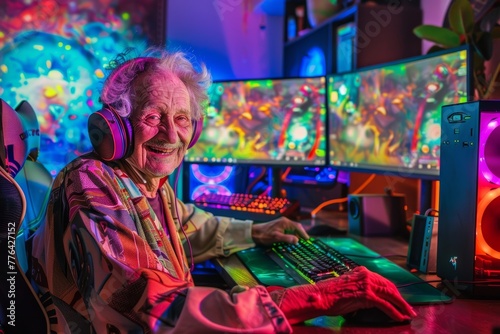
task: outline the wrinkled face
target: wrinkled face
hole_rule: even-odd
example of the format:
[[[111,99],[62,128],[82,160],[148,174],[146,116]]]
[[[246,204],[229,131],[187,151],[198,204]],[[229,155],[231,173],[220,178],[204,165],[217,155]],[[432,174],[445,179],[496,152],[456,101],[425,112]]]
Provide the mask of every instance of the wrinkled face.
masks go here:
[[[186,151],[192,135],[193,129],[191,118],[189,94],[187,89],[180,79],[171,73],[156,72],[152,75],[144,74],[134,80],[133,112],[130,118],[134,135],[133,153],[127,160],[147,176],[153,178],[160,178],[171,174],[181,163]]]

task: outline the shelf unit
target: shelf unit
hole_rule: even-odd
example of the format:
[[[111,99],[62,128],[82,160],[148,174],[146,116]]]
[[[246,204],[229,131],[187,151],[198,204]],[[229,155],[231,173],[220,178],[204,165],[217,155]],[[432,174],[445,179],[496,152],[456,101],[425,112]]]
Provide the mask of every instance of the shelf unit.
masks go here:
[[[359,68],[420,55],[422,51],[421,40],[413,34],[413,29],[422,23],[422,12],[419,5],[410,0],[390,4],[380,4],[373,2],[364,2],[352,5],[313,28],[309,24],[307,18],[307,11],[305,1],[290,0],[285,3],[285,33],[283,71],[285,77],[295,77],[307,75],[308,61],[314,62],[313,57],[324,56],[324,64],[318,75],[348,71]],[[296,12],[298,6],[305,8],[302,20],[303,31],[297,33],[297,37],[291,39],[288,37],[291,25],[287,24]]]

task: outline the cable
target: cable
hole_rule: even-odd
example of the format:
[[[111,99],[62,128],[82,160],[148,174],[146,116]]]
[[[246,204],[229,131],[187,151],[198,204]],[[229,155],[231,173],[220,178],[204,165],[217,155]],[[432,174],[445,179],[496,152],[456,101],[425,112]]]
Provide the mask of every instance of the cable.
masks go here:
[[[439,211],[435,209],[431,208],[430,208],[425,211],[424,215],[427,216],[431,215],[432,213],[436,214],[431,216],[437,216],[439,215]]]
[[[286,180],[286,178],[290,172],[291,171],[291,167],[287,167],[284,172],[283,172],[281,177],[282,181]]]
[[[344,198],[339,198],[326,201],[322,203],[315,208],[311,211],[311,218],[315,218],[317,213],[323,208],[329,205],[339,203],[347,202],[348,198],[346,197],[342,197]],[[375,178],[376,174],[371,174],[363,184],[361,185],[354,191],[350,194],[358,194]]]
[[[257,196],[269,196],[271,195],[272,187],[270,184],[260,195]]]
[[[248,186],[246,192],[248,194],[250,194],[252,190],[256,185],[266,174],[266,169],[262,167],[261,172]]]

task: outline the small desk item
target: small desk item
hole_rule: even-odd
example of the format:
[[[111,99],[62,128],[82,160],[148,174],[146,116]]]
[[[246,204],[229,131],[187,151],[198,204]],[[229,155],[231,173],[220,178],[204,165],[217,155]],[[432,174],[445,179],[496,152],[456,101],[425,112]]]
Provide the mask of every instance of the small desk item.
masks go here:
[[[453,299],[413,274],[353,239],[345,237],[320,237],[321,242],[331,247],[359,265],[366,266],[368,269],[377,273],[391,281],[395,284],[403,297],[407,302],[413,305],[440,303],[449,303]],[[254,277],[259,284],[266,286],[270,285],[288,287],[303,283],[302,275],[294,273],[294,268],[286,261],[282,261],[281,257],[277,256],[269,256],[269,254],[275,254],[264,247],[256,247],[236,253],[237,257]]]
[[[424,215],[419,215],[415,214],[413,217],[406,265],[410,268],[416,269],[422,273],[436,273],[437,242],[437,217]]]

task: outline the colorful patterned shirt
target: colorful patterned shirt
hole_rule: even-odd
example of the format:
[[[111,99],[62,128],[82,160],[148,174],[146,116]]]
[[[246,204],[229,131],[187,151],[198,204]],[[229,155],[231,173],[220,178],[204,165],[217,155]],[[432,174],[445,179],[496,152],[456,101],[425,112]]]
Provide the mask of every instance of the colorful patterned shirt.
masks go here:
[[[160,191],[165,213],[166,232],[146,198],[118,164],[99,161],[91,155],[85,155],[73,161],[60,172],[54,182],[47,212],[47,220],[36,232],[33,243],[32,275],[50,317],[51,329],[58,333],[86,332],[89,328],[98,333],[152,332],[157,333],[202,333],[215,332],[238,333],[291,333],[291,327],[281,311],[271,299],[266,289],[260,286],[248,289],[234,289],[230,292],[215,288],[194,286],[184,248],[189,249],[196,262],[219,256],[227,256],[237,251],[254,246],[251,236],[251,221],[242,221],[225,217],[217,217],[176,199],[174,192],[166,181]]]

